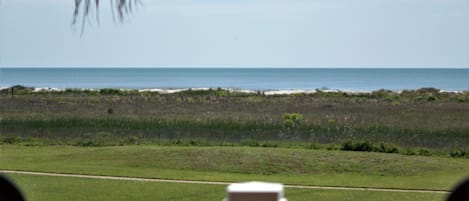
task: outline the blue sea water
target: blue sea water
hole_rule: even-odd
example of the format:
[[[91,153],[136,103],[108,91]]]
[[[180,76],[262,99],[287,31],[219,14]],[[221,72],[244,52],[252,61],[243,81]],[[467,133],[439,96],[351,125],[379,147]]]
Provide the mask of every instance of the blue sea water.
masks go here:
[[[7,87],[15,85],[22,85],[34,87],[67,88],[116,88],[137,89],[160,88],[227,88],[257,90],[313,90],[319,88],[323,88],[347,91],[369,91],[381,89],[399,90],[432,87],[449,91],[460,91],[469,90],[469,69],[437,69],[429,68],[425,69],[365,68],[337,68],[333,69],[323,68],[296,69],[288,68],[277,69],[260,68],[149,68],[0,68],[0,87]]]

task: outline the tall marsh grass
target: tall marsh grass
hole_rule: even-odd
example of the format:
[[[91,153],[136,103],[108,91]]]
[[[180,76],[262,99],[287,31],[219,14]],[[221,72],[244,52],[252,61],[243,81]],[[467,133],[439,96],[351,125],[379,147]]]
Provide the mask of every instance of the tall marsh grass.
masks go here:
[[[280,123],[270,123],[255,121],[209,120],[153,119],[102,118],[95,119],[68,118],[64,119],[50,119],[46,120],[32,119],[3,119],[0,123],[0,130],[4,136],[12,136],[46,138],[57,138],[65,141],[70,140],[84,138],[93,133],[108,133],[110,138],[127,138],[134,135],[143,141],[192,139],[205,139],[209,141],[239,144],[242,140],[265,141],[279,141],[304,142],[328,144],[333,143],[348,141],[386,142],[408,147],[448,148],[453,147],[461,148],[469,146],[468,130],[455,130],[433,131],[403,129],[381,126],[355,127],[329,124],[325,125],[305,124],[298,125],[293,132],[286,133],[284,125]]]
[[[0,114],[2,118],[0,122],[0,136],[6,144],[28,139],[47,139],[47,143],[60,143],[92,146],[143,143],[177,143],[187,145],[200,145],[204,144],[262,146],[288,146],[296,144],[313,147],[324,145],[331,149],[344,149],[344,143],[349,142],[353,143],[366,142],[379,147],[371,150],[383,149],[386,153],[387,147],[381,148],[379,144],[391,144],[403,150],[407,148],[456,150],[453,156],[466,155],[465,148],[469,146],[469,92],[454,93],[442,92],[436,89],[428,88],[398,93],[386,90],[354,94],[339,92],[325,92],[318,90],[311,94],[278,95],[266,96],[261,93],[249,94],[216,89],[201,91],[191,90],[173,94],[162,94],[151,92],[139,92],[135,90],[102,89],[98,90],[85,90],[69,89],[57,92],[33,92],[32,88],[14,85],[13,90],[7,89],[0,90]]]

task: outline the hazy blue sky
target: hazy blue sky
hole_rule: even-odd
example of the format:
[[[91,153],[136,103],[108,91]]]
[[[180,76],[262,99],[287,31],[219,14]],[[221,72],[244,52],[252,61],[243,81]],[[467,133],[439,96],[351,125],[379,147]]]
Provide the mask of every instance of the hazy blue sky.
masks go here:
[[[102,0],[101,23],[98,28],[94,19],[90,18],[83,37],[80,37],[79,28],[71,26],[74,0],[2,0],[0,7],[0,67],[15,66],[46,66],[50,67],[71,66],[89,67],[94,66],[215,67],[284,67],[288,66],[301,67],[372,67],[376,66],[395,67],[424,67],[428,66],[445,67],[469,67],[469,0],[463,0],[142,0],[144,5],[123,24],[113,23],[109,9],[109,1]]]

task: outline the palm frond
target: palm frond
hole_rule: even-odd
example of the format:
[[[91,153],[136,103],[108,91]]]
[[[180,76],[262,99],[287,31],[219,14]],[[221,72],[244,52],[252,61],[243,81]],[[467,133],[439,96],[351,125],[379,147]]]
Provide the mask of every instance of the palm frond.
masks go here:
[[[97,24],[100,22],[99,13],[101,3],[100,0],[75,0],[74,7],[73,17],[72,21],[72,25],[76,25],[81,22],[81,35],[83,35],[85,28],[86,21],[94,14]],[[115,22],[117,21],[121,23],[125,21],[126,17],[133,13],[137,7],[143,5],[140,0],[109,0],[111,9],[112,17]]]

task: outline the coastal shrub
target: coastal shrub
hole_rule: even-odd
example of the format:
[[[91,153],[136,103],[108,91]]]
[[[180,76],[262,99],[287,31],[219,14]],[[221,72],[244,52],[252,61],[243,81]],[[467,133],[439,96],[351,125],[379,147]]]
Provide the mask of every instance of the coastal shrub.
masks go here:
[[[298,127],[302,119],[303,119],[303,115],[298,113],[285,113],[283,116],[283,124],[284,128],[289,129],[293,129]]]
[[[393,102],[393,97],[391,96],[386,96],[382,99],[386,102]]]
[[[337,145],[333,144],[329,144],[326,149],[329,150],[338,150],[341,148]]]
[[[420,148],[418,151],[418,155],[427,156],[431,156],[431,154],[430,150],[429,150],[425,148]]]
[[[449,154],[450,157],[457,158],[469,158],[469,152],[463,151],[451,151]]]
[[[97,91],[95,90],[85,89],[83,92],[83,93],[91,95],[96,95],[97,93]]]
[[[277,143],[269,142],[262,142],[261,144],[260,142],[260,147],[278,147],[278,144]]]
[[[83,91],[79,89],[67,88],[66,88],[64,92],[67,93],[80,93]]]
[[[9,136],[7,137],[3,137],[1,141],[2,143],[9,144],[16,144],[22,142],[22,138],[18,136]]]
[[[48,145],[39,140],[34,140],[36,141],[27,141],[23,143],[21,143],[25,146],[33,147],[34,146],[41,146]]]
[[[417,96],[415,99],[415,100],[420,102],[425,100],[426,99],[425,96]]]
[[[345,141],[347,142],[343,142],[340,149],[344,151],[359,151],[372,152],[393,153],[399,153],[399,149],[397,146],[390,144],[381,143],[377,146],[376,147],[373,143],[366,141],[360,141],[356,142],[350,141]]]
[[[222,88],[217,88],[216,92],[216,96],[219,97],[224,97],[228,95],[228,91],[226,90],[220,89]]]
[[[100,94],[105,95],[121,95],[123,94],[121,90],[117,89],[109,88],[104,88],[99,90]]]
[[[381,143],[380,144],[378,147],[373,147],[373,151],[377,152],[388,153],[399,153],[399,148],[397,146],[389,144]]]
[[[373,98],[390,98],[392,96],[393,92],[391,90],[379,89],[381,90],[373,91],[370,96]]]
[[[247,139],[246,140],[242,140],[241,139],[240,144],[243,146],[258,147],[259,146],[259,142],[257,140],[251,139]]]
[[[438,99],[434,96],[428,96],[427,99],[427,101],[432,102],[430,101],[435,101]]]
[[[194,140],[190,140],[188,144],[190,146],[195,146],[199,145],[198,141]]]
[[[286,136],[286,137],[290,139],[295,135],[297,134],[299,127],[301,120],[302,122],[303,117],[304,116],[298,113],[285,113],[283,116],[283,123],[282,121],[283,127],[283,132]]]
[[[211,144],[207,142],[199,139],[184,139],[180,138],[182,139],[171,140],[169,141],[163,140],[158,142],[158,144],[162,145],[171,146],[208,146]]]
[[[368,152],[373,150],[373,144],[369,142],[365,141],[366,142],[357,142],[355,143],[355,147],[354,151],[366,151]]]
[[[432,102],[437,100],[437,97],[431,95],[429,96],[424,95],[422,96],[417,96],[416,99],[417,101],[422,102]]]
[[[459,97],[457,97],[457,101],[460,102],[469,102],[469,99],[464,98],[466,97],[461,96]]]
[[[416,155],[417,154],[413,149],[407,148],[405,153],[403,154],[411,156],[413,155]]]
[[[341,150],[346,151],[364,151],[369,152],[373,151],[373,144],[369,142],[365,141],[361,142],[345,141],[347,142],[343,142],[341,146]]]

